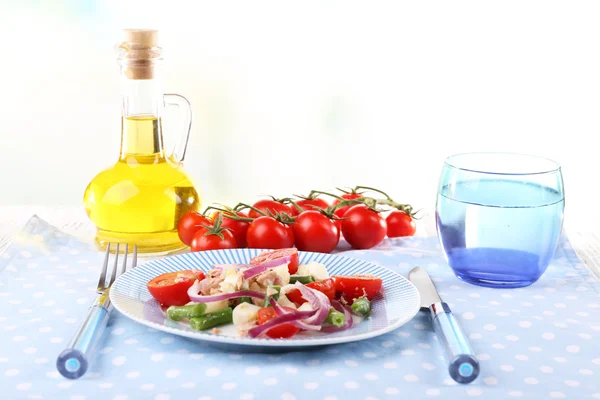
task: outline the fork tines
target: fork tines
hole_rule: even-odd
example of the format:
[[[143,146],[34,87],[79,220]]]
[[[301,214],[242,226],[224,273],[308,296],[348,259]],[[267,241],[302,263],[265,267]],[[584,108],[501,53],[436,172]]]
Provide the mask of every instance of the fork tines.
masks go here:
[[[107,282],[107,274],[110,255],[111,243],[109,243],[106,249],[105,256],[100,276],[97,291],[100,293],[106,291],[113,284],[117,277],[126,272],[127,268],[127,262],[129,246],[125,244],[122,263],[120,271],[118,271],[119,248],[121,244],[116,243],[115,257],[110,275],[108,277],[108,285]],[[131,268],[135,268],[137,264],[137,245],[133,245],[133,259]]]

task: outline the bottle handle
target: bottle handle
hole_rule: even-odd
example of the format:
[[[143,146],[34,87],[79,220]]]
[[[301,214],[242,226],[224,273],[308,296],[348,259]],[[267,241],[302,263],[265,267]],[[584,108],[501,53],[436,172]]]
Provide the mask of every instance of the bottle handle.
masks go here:
[[[192,119],[192,111],[190,102],[183,96],[176,94],[164,94],[164,103],[167,105],[177,106],[181,116],[183,131],[179,139],[175,143],[171,154],[176,161],[180,163],[184,160],[190,136]]]

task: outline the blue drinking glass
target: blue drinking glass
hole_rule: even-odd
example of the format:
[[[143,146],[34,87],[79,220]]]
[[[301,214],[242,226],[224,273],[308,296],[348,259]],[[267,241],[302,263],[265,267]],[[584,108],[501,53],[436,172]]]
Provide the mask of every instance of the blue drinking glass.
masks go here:
[[[438,236],[450,267],[461,280],[480,286],[509,288],[524,287],[536,282],[547,268],[557,248],[563,225],[564,197],[563,180],[560,166],[553,161],[544,158],[510,153],[466,153],[452,156],[445,160],[439,184],[436,206],[436,223]]]

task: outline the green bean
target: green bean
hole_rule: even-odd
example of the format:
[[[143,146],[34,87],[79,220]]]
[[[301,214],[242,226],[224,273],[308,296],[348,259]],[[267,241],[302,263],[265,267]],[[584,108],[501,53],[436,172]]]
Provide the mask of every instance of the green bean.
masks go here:
[[[279,298],[279,294],[282,286],[272,285],[267,288],[267,290],[265,296],[264,303],[264,307],[269,307],[271,298],[278,300]],[[275,293],[274,294],[271,292],[275,291]]]
[[[336,310],[332,307],[331,307],[328,315],[325,321],[325,323],[326,323],[339,327],[343,326],[345,322],[345,318],[344,314],[341,313]]]
[[[354,301],[351,307],[352,311],[356,314],[363,317],[367,317],[371,312],[371,302],[365,297],[359,297],[361,298],[354,299]]]
[[[291,275],[290,278],[290,284],[294,284],[295,282],[299,282],[303,284],[306,284],[310,283],[315,282],[315,280],[313,276],[309,275],[305,276],[297,275]]]
[[[225,324],[232,323],[232,307],[228,307],[221,310],[206,314],[202,316],[190,318],[189,322],[192,329],[199,330],[204,330],[208,329]]]
[[[205,312],[206,308],[206,304],[202,303],[193,304],[181,306],[170,306],[167,310],[167,317],[172,320],[177,321],[184,319],[189,319],[189,318],[202,316]]]

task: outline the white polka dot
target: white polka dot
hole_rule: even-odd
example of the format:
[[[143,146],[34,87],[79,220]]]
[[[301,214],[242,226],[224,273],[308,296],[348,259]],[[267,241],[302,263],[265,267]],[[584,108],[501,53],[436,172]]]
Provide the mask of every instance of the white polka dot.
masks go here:
[[[396,334],[396,335],[402,337],[409,337],[411,336],[410,332],[402,331],[401,331]]]
[[[50,339],[50,342],[52,343],[59,344],[57,343],[61,343],[65,340],[62,338],[58,337],[54,337]]]
[[[72,395],[70,398],[70,400],[86,400],[86,396],[80,395]],[[166,399],[162,399],[160,400],[164,400]],[[168,400],[167,398],[166,400]]]
[[[43,364],[48,362],[48,359],[44,358],[36,358],[34,361],[34,363],[39,364]]]
[[[164,354],[160,353],[155,353],[157,354],[152,354],[150,358],[152,361],[156,362],[160,361],[164,359]]]
[[[315,382],[307,382],[305,383],[304,384],[304,388],[308,390],[314,390],[318,388],[319,386],[319,384]]]
[[[416,329],[421,330],[427,329],[426,328],[426,326],[424,324],[416,323],[412,326]]]
[[[510,315],[510,313],[509,312],[501,311],[499,312],[498,312],[495,314],[502,317],[506,317]]]
[[[457,382],[450,378],[446,378],[448,379],[444,379],[443,383],[447,386],[456,386],[457,384]]]
[[[473,333],[469,335],[469,338],[475,340],[481,339],[482,337],[482,335],[478,333]]]
[[[200,353],[191,353],[189,356],[191,359],[196,360],[202,359],[204,356],[204,354]]]
[[[533,306],[533,303],[529,302],[521,302],[521,305],[525,307],[529,307]]]
[[[53,379],[57,379],[61,377],[60,373],[58,371],[54,370],[52,371],[46,372],[46,377]]]
[[[568,328],[568,325],[564,323],[558,322],[554,322],[554,326],[559,328],[564,329]]]
[[[550,332],[546,332],[542,334],[542,338],[546,340],[551,340],[555,339],[555,334]]]
[[[255,395],[251,393],[245,393],[240,395],[240,400],[251,400],[255,399]]]
[[[16,385],[16,389],[20,391],[25,391],[29,390],[32,386],[32,384],[30,383],[21,383]]]
[[[330,377],[337,376],[340,374],[339,371],[335,370],[327,370],[324,375]]]
[[[106,348],[102,348],[99,352],[99,353],[104,354],[106,354],[114,350],[112,347],[104,347]]]
[[[384,347],[389,348],[387,347],[392,347],[394,344],[394,342],[392,341],[384,341],[381,345]]]
[[[166,372],[166,377],[169,378],[175,378],[179,376],[181,372],[180,370],[175,369],[171,369]]]
[[[566,397],[564,393],[560,392],[559,392],[554,391],[549,393],[550,397],[550,398],[555,399],[562,399]]]
[[[35,354],[37,351],[37,349],[33,347],[28,347],[24,349],[24,353],[29,354]]]
[[[415,350],[407,349],[406,350],[402,350],[400,354],[406,356],[411,356],[416,354]]]
[[[475,314],[474,314],[471,312],[466,312],[462,314],[462,318],[466,320],[471,320],[475,318]]]
[[[382,366],[387,369],[394,369],[398,367],[397,363],[395,362],[387,362]]]
[[[400,393],[399,389],[398,389],[394,387],[388,387],[390,388],[386,388],[384,392],[388,395],[396,395]]]
[[[593,373],[594,372],[588,369],[580,369],[578,372],[582,375],[592,375]]]
[[[4,374],[9,377],[18,375],[20,372],[19,370],[15,369],[8,369],[10,370],[6,370]]]
[[[466,392],[468,396],[473,397],[479,396],[483,393],[481,389],[475,388],[469,388],[471,389],[467,389]]]
[[[262,382],[266,385],[270,385],[268,386],[276,385],[278,382],[278,380],[274,378],[270,378],[266,379]]]
[[[0,359],[0,363],[4,363],[8,362],[8,358],[2,357]]]
[[[249,375],[256,375],[260,373],[260,368],[256,367],[248,367],[247,369],[246,367],[245,373]]]
[[[74,318],[67,318],[64,320],[66,323],[73,324],[77,322],[78,321]]]
[[[404,380],[405,380],[409,382],[415,382],[419,381],[419,379],[417,375],[413,374],[409,374],[404,376]]]
[[[520,354],[519,354],[515,356],[515,359],[522,361],[526,361],[528,360],[528,356]]]
[[[39,328],[39,332],[43,333],[47,333],[52,332],[53,328],[51,327],[41,327],[43,328]]]
[[[496,326],[492,324],[487,324],[483,326],[483,330],[484,329],[488,331],[494,331],[496,330]]]
[[[182,388],[188,389],[192,389],[196,387],[198,385],[194,382],[186,382],[181,385]]]
[[[12,339],[13,341],[18,342],[23,341],[27,339],[25,336],[20,335],[18,336],[14,336]]]
[[[155,384],[149,383],[148,384],[144,384],[139,387],[143,390],[153,390],[155,388]]]
[[[504,349],[505,347],[504,345],[499,343],[494,343],[496,344],[492,344],[492,347],[495,349]]]
[[[363,353],[363,355],[365,358],[375,358],[378,356],[375,353],[371,352],[367,352]]]
[[[170,344],[174,342],[174,338],[170,337],[167,337],[163,338],[159,341],[163,344]]]
[[[166,394],[159,394],[154,397],[154,400],[170,400],[170,395]]]
[[[553,371],[554,371],[552,367],[545,365],[540,367],[540,371],[547,374],[553,373]]]
[[[123,365],[126,361],[127,360],[125,356],[121,356],[117,357],[112,360],[112,364],[116,366],[118,366]]]
[[[213,367],[214,368],[208,368],[206,371],[206,376],[213,377],[218,376],[221,374],[221,370]]]
[[[101,389],[109,389],[113,387],[114,385],[113,383],[109,382],[106,382],[98,384],[98,387]]]
[[[360,364],[359,363],[353,360],[346,360],[345,363],[348,367],[356,367]]]
[[[425,362],[426,363],[422,363],[422,367],[427,370],[431,371],[436,369],[436,366],[433,364]]]
[[[528,347],[528,350],[532,352],[541,352],[543,351],[541,347],[535,346],[531,346],[533,347]]]
[[[536,378],[530,377],[526,378],[524,380],[525,383],[532,385],[538,384],[539,382]]]
[[[564,381],[565,385],[566,385],[570,387],[578,387],[580,386],[580,382],[579,381],[571,380],[566,380]]]
[[[321,361],[318,359],[310,359],[312,360],[307,360],[306,363],[309,366],[314,366],[319,365]]]
[[[439,396],[440,394],[440,390],[436,388],[426,389],[425,394],[428,396]]]
[[[45,293],[43,292],[35,292],[37,293],[33,293],[32,296],[34,298],[40,298],[45,296]]]
[[[532,326],[532,323],[529,321],[520,321],[519,324],[520,327],[524,328],[528,328]]]
[[[325,400],[338,400],[336,396],[326,396],[322,399]],[[368,398],[364,400],[369,400]]]
[[[111,333],[114,335],[120,335],[124,333],[125,331],[125,329],[123,328],[116,328],[114,329],[113,329]]]
[[[57,387],[62,389],[66,389],[70,388],[73,384],[73,382],[67,381],[63,382],[61,382],[56,385]]]
[[[368,373],[364,375],[364,379],[372,381],[380,379],[379,378],[376,374]]]
[[[486,377],[488,378],[484,378],[483,380],[486,385],[494,385],[498,384],[498,379],[494,377]]]
[[[507,394],[511,397],[522,397],[523,395],[524,394],[520,391],[512,391]]]
[[[344,387],[348,389],[358,389],[359,387],[359,383],[354,381],[348,381],[344,382]]]
[[[236,388],[237,387],[237,383],[233,382],[228,382],[226,383],[225,383],[221,386],[223,390],[232,390]]]
[[[567,359],[563,357],[554,357],[553,359],[557,362],[562,363],[566,363],[567,361]]]
[[[476,356],[479,360],[483,360],[483,361],[491,359],[489,358],[491,357],[487,354],[480,354]]]
[[[519,339],[519,337],[514,335],[509,335],[504,338],[508,341],[518,341]]]
[[[576,315],[582,317],[587,317],[590,315],[586,312],[576,312]]]
[[[493,305],[500,305],[501,303],[497,301],[489,301],[488,304]]]
[[[500,369],[505,372],[510,372],[514,371],[514,367],[512,365],[508,365],[504,364],[506,365],[500,365]]]
[[[578,353],[580,351],[580,347],[576,345],[570,345],[566,347],[566,351],[570,353]]]
[[[296,398],[293,394],[286,392],[281,395],[281,400],[296,400]]]
[[[418,343],[418,346],[424,349],[430,349],[431,347],[431,345],[427,343]]]
[[[126,377],[129,379],[134,379],[139,377],[140,376],[140,372],[136,371],[132,371],[128,373],[127,372]]]
[[[565,308],[567,307],[566,304],[562,303],[557,303],[553,305],[557,308]]]
[[[543,315],[548,316],[553,316],[557,314],[553,311],[547,310],[545,311],[543,311]]]

